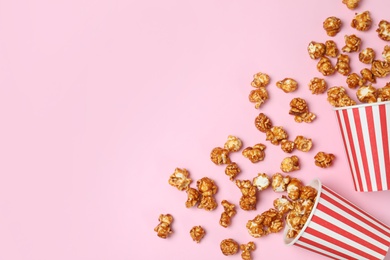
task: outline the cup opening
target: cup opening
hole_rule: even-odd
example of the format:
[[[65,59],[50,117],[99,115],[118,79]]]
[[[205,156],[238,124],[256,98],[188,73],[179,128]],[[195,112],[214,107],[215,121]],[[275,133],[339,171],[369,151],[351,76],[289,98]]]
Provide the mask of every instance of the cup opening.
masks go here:
[[[319,202],[322,189],[322,184],[320,180],[319,179],[315,179],[311,181],[309,185],[317,190],[317,193],[316,200],[315,200],[313,208],[305,224],[298,234],[295,238],[287,238],[287,234],[288,228],[287,223],[284,229],[283,235],[284,239],[284,243],[289,246],[292,245],[294,245],[297,240],[299,240],[300,236],[302,235],[309,224],[313,215],[316,210],[318,203]]]
[[[354,106],[337,107],[333,107],[333,110],[341,110],[357,108],[362,107],[373,106],[377,106],[386,104],[390,104],[390,101],[382,101],[380,102],[367,103],[352,105]]]

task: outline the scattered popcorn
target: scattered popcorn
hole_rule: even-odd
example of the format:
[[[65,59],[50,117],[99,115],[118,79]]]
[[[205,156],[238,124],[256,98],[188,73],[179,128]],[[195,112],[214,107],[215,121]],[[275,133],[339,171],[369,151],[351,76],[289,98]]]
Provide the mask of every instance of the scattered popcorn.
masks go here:
[[[236,164],[238,163],[233,162],[229,164],[228,164],[225,169],[225,173],[228,177],[229,175],[229,177],[232,182],[241,171],[238,165]]]
[[[328,89],[327,93],[328,97],[327,99],[330,104],[335,107],[340,107],[356,105],[356,102],[350,98],[346,92],[345,88],[341,87],[333,87],[329,89]]]
[[[347,52],[358,52],[360,49],[361,43],[361,39],[354,34],[350,35],[345,35],[344,39],[345,41],[345,45],[342,49],[342,51]]]
[[[365,11],[365,12],[357,14],[355,16],[351,23],[351,27],[354,28],[355,28],[359,31],[366,31],[370,29],[371,28],[372,20],[369,11]]]
[[[301,181],[300,180],[296,178],[292,178],[287,186],[287,194],[288,198],[289,198],[294,201],[295,200],[297,200],[300,196],[300,192],[303,185]]]
[[[357,86],[362,86],[365,82],[365,80],[359,76],[359,75],[355,73],[350,73],[352,74],[349,74],[346,80],[348,87],[353,89],[359,87]]]
[[[275,173],[272,177],[272,182],[271,184],[273,191],[278,192],[283,192],[287,190],[287,185],[289,184],[290,180],[290,176],[288,176],[284,177],[283,175],[279,173]]]
[[[302,136],[297,136],[294,141],[295,145],[296,148],[301,151],[306,152],[310,151],[312,147],[312,140],[310,138],[306,138]]]
[[[318,63],[317,64],[317,70],[324,76],[329,76],[335,73],[336,70],[335,69],[332,64],[330,59],[326,57],[321,57]]]
[[[308,46],[307,48],[309,55],[311,59],[318,59],[324,56],[326,51],[326,47],[325,44],[316,42],[315,41],[311,41]]]
[[[385,61],[389,63],[390,61],[390,45],[386,45],[385,44],[384,49],[382,53],[382,57],[383,57]]]
[[[217,147],[212,150],[210,155],[211,161],[217,165],[225,164],[229,164],[231,162],[229,156],[229,150],[219,147]]]
[[[347,8],[351,9],[352,10],[357,8],[359,4],[360,0],[343,0],[342,3],[345,4],[346,4]]]
[[[380,102],[386,101],[390,101],[390,83],[387,83],[383,88],[379,88],[378,91],[378,96],[377,101]]]
[[[322,152],[318,152],[315,156],[314,158],[315,162],[315,165],[320,167],[323,168],[327,168],[331,166],[335,157],[333,154],[329,153]]]
[[[340,19],[336,17],[332,16],[327,18],[326,18],[323,23],[323,27],[327,34],[327,35],[332,37],[336,35],[341,29],[342,23]]]
[[[194,226],[190,231],[190,235],[194,242],[195,241],[196,243],[200,243],[201,239],[202,240],[206,233],[204,229],[199,225],[200,226]]]
[[[238,138],[235,136],[229,135],[227,140],[224,145],[224,148],[230,152],[236,152],[240,150],[242,146],[242,141]]]
[[[341,74],[345,76],[347,76],[350,72],[350,59],[348,55],[343,54],[339,54],[338,58],[337,56],[337,61],[335,67],[336,71],[337,71]]]
[[[309,112],[309,110],[307,104],[305,100],[301,98],[293,98],[290,102],[290,109],[289,114],[294,115],[299,115],[303,113]]]
[[[254,178],[252,182],[254,186],[256,186],[259,191],[265,190],[265,189],[269,187],[270,183],[270,178],[267,174],[263,173],[258,173],[258,176]]]
[[[390,41],[390,22],[389,22],[385,20],[381,20],[379,23],[378,27],[376,31],[378,34],[379,38],[386,41]]]
[[[374,60],[371,65],[371,70],[374,75],[379,78],[382,78],[386,76],[390,73],[390,63],[386,62],[387,61]]]
[[[359,60],[363,63],[367,64],[371,64],[374,60],[376,55],[375,51],[371,48],[366,48],[360,52],[359,55]]]
[[[269,97],[268,98],[268,93],[264,86],[259,88],[251,91],[249,95],[249,101],[253,103],[255,103],[255,108],[258,109]]]
[[[283,215],[284,215],[289,212],[289,211],[293,209],[293,206],[290,200],[284,195],[281,196],[283,197],[277,198],[273,201],[274,208]]]
[[[367,85],[369,86],[363,86],[359,87],[356,93],[358,100],[364,103],[372,103],[377,101],[377,92],[376,88],[371,85]]]
[[[256,249],[254,242],[250,241],[250,242],[246,244],[241,244],[240,247],[241,251],[242,249],[241,258],[244,260],[252,260],[251,253],[253,251]]]
[[[290,141],[286,139],[285,139],[280,142],[281,148],[284,152],[289,153],[290,153],[294,150],[295,146],[294,142],[292,141]]]
[[[298,116],[298,115],[294,117],[295,122],[301,123],[303,122],[307,123],[311,123],[316,117],[316,115],[314,113],[310,112],[308,113],[302,113],[302,114]]]
[[[278,88],[282,89],[285,93],[289,93],[294,91],[298,88],[298,84],[297,81],[291,78],[286,78],[282,80],[277,82],[276,84]]]
[[[235,240],[231,239],[223,239],[220,244],[220,248],[223,254],[227,256],[229,255],[233,255],[237,253],[239,249],[239,245],[238,244]]]
[[[306,200],[310,200],[314,201],[317,195],[317,190],[314,188],[310,186],[302,186],[301,190],[300,191],[300,199]],[[305,206],[305,204],[302,205]]]
[[[251,86],[256,88],[265,87],[269,84],[270,79],[269,75],[265,74],[265,73],[260,72],[256,74],[252,77],[254,78],[252,82],[251,81]]]
[[[299,159],[297,156],[293,155],[294,156],[284,158],[281,164],[280,168],[284,173],[295,171],[300,169],[299,163]]]
[[[199,209],[205,209],[206,211],[210,211],[214,210],[217,206],[217,203],[214,197],[212,196],[202,196],[200,200],[200,202],[198,206]]]
[[[255,125],[258,130],[265,133],[268,130],[272,127],[272,123],[271,121],[265,114],[261,113],[255,118]]]
[[[189,173],[186,169],[182,168],[176,168],[174,172],[170,177],[168,181],[171,186],[176,187],[179,191],[187,190],[189,186],[192,181],[193,180],[189,178]]]
[[[203,178],[197,181],[197,187],[199,192],[202,196],[199,203],[198,208],[208,210],[206,211],[211,211],[215,209],[217,207],[217,203],[213,195],[217,194],[218,188],[214,181],[211,179],[207,177],[203,177]]]
[[[187,191],[187,200],[185,204],[187,208],[193,207],[199,202],[201,197],[199,191],[196,189],[189,187]]]
[[[171,226],[170,226],[173,221],[173,216],[169,214],[163,215],[165,214],[160,214],[159,219],[157,219],[161,222],[154,228],[155,233],[156,231],[158,236],[161,238],[167,238],[173,231],[171,230]]]
[[[253,220],[249,220],[246,225],[246,227],[250,235],[256,238],[261,237],[262,237],[271,233],[276,233],[280,231],[283,227],[284,223],[283,222],[283,214],[282,214],[275,209],[273,208],[272,208],[256,216]]]
[[[247,211],[250,210],[254,210],[256,209],[257,197],[257,190],[256,186],[254,186],[250,180],[236,180],[236,184],[237,186],[240,190],[242,194],[239,204],[241,208],[242,209]]]
[[[283,140],[288,138],[287,132],[282,128],[284,127],[275,126],[270,129],[266,131],[266,140],[271,142],[272,144],[277,145]]]
[[[257,144],[252,147],[248,147],[243,150],[242,153],[244,157],[249,159],[252,163],[255,163],[264,160],[265,156],[265,152],[263,151],[267,148],[266,147],[264,144],[258,143],[260,144]]]
[[[231,218],[237,213],[235,209],[235,205],[231,203],[226,200],[222,200],[221,204],[224,208],[224,212],[222,212],[220,219],[220,225],[226,228],[226,227],[230,226],[231,222]]]
[[[370,69],[365,68],[361,70],[360,73],[364,82],[368,81],[374,83],[376,83],[376,79],[374,75]]]
[[[310,92],[311,90],[312,94],[321,94],[325,92],[326,92],[327,88],[328,87],[326,82],[325,79],[320,78],[316,77],[314,77],[314,78],[310,80],[309,86]]]

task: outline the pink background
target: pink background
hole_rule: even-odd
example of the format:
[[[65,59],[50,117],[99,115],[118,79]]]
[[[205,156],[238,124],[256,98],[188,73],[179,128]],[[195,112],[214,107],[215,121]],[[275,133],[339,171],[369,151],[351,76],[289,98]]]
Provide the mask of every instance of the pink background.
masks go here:
[[[219,187],[216,200],[226,199],[238,204],[240,192],[224,173],[224,167],[214,165],[208,157],[212,148],[223,145],[228,135],[237,135],[247,147],[259,142],[267,145],[265,161],[253,165],[238,152],[230,156],[243,168],[239,179],[251,179],[260,172],[271,174],[279,171],[279,164],[286,154],[265,140],[265,136],[254,127],[253,121],[260,111],[270,116],[274,124],[285,127],[291,138],[302,135],[312,138],[314,146],[310,153],[294,152],[301,160],[301,170],[291,174],[307,182],[316,178],[384,222],[390,225],[389,192],[365,193],[355,192],[335,116],[324,95],[313,96],[306,85],[313,76],[320,76],[305,49],[311,40],[323,42],[329,38],[322,29],[322,21],[329,16],[338,16],[344,23],[343,31],[334,38],[341,49],[344,34],[355,33],[363,39],[363,48],[372,47],[380,54],[385,43],[376,36],[375,28],[380,19],[390,20],[387,0],[363,1],[358,11],[370,10],[375,24],[369,32],[359,33],[348,25],[355,14],[338,0],[316,1],[306,0],[208,1],[150,0],[146,1],[38,0],[0,0],[0,246],[0,259],[10,260],[187,259],[225,259],[219,248],[220,241],[230,237],[242,244],[254,240],[258,248],[253,254],[254,259],[326,259],[301,248],[284,246],[281,232],[256,240],[245,229],[246,221],[271,207],[273,199],[280,196],[269,189],[260,193],[257,211],[245,212],[239,209],[229,228],[222,228],[218,223],[222,209],[221,205],[213,212],[183,206],[187,195],[168,185],[168,179],[176,167],[187,167],[194,181],[206,176],[215,180]],[[268,89],[271,99],[258,111],[248,100],[252,75],[260,71],[268,73],[272,79]],[[304,97],[318,117],[312,124],[297,124],[288,113],[290,100],[294,97]],[[173,235],[167,240],[158,238],[153,230],[162,212],[174,215]],[[333,152],[337,157],[332,168],[321,169],[314,165],[313,158],[318,151]],[[301,86],[295,93],[285,94],[274,83],[286,77],[295,78]],[[208,232],[199,245],[190,239],[189,230],[195,225],[202,225]],[[329,85],[345,85],[345,77],[337,75],[327,78]],[[359,62],[356,53],[351,55],[353,71],[359,72],[365,65]],[[386,83],[384,79],[375,84],[380,87]],[[241,259],[239,254],[228,259]]]

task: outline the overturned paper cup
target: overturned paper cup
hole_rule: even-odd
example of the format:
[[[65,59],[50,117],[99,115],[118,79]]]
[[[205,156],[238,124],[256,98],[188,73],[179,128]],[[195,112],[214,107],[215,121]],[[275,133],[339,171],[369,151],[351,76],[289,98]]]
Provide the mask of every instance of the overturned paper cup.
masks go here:
[[[367,104],[334,108],[336,113],[339,125],[350,167],[356,191],[361,191],[365,192],[376,191],[390,190],[390,102],[378,102]]]
[[[361,260],[365,259],[369,260],[384,259],[389,249],[390,243],[390,227],[382,223],[333,191],[327,187],[321,184],[320,180],[313,180],[309,185],[316,188],[318,192],[314,207],[307,221],[297,237],[291,239],[287,237],[288,226],[284,230],[284,242],[288,245],[295,245],[328,257],[335,259],[352,259]]]

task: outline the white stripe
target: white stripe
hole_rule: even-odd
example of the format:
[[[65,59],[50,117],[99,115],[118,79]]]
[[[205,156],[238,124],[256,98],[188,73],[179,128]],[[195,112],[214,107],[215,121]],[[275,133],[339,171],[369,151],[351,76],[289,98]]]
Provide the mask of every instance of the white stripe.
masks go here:
[[[359,183],[357,177],[355,166],[355,162],[352,154],[350,141],[348,137],[348,133],[346,128],[345,121],[346,120],[343,115],[342,110],[337,110],[337,114],[338,113],[340,117],[340,121],[343,133],[344,133],[344,139],[346,143],[347,153],[347,155],[349,158],[351,169],[353,176],[356,188],[357,190],[361,189],[359,187]]]
[[[348,260],[345,258],[339,258],[341,257],[337,255],[329,252],[317,247],[307,243],[303,242],[299,240],[295,243],[301,245],[308,248],[321,253],[333,258],[333,259],[346,260]]]
[[[379,106],[373,106],[373,116],[375,128],[376,140],[378,155],[379,166],[381,177],[382,188],[383,190],[387,190],[388,189],[387,185],[386,176],[386,172],[384,158],[384,152],[382,134],[381,125],[379,108],[381,107]]]
[[[383,250],[387,252],[387,250],[390,248],[386,245],[385,245],[371,237],[352,227],[337,219],[326,213],[319,210],[316,211],[316,216],[317,216],[331,223],[339,228],[340,228],[354,235]],[[363,251],[370,251],[375,252],[368,248]],[[351,244],[355,243],[357,242],[345,242]],[[363,247],[365,246],[359,244],[358,248],[359,247]]]
[[[384,145],[387,145],[390,149],[390,135],[389,137],[390,129],[390,105],[388,104],[386,104],[386,115],[387,121],[386,119],[387,123],[388,139],[388,143]],[[388,169],[389,170],[390,172],[390,169]],[[389,186],[388,188],[390,188]]]
[[[362,164],[360,148],[358,144],[359,142],[358,135],[357,137],[356,127],[353,114],[353,110],[351,109],[349,109],[348,111],[347,109],[349,121],[351,126],[351,132],[353,140],[352,141],[354,145],[355,148],[357,161],[358,165],[358,169],[360,173],[360,177],[362,182],[362,190],[364,191],[368,191],[367,186],[367,185],[364,173],[364,168]]]
[[[364,142],[366,158],[366,162],[368,166],[368,170],[369,176],[371,182],[372,188],[373,191],[377,191],[377,181],[375,177],[375,171],[373,162],[373,158],[371,148],[370,134],[368,129],[368,125],[366,112],[365,107],[361,107],[363,108],[359,108],[359,112],[361,124],[363,138]]]

